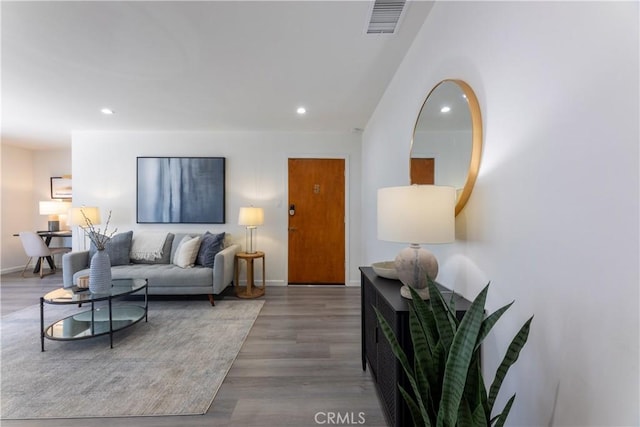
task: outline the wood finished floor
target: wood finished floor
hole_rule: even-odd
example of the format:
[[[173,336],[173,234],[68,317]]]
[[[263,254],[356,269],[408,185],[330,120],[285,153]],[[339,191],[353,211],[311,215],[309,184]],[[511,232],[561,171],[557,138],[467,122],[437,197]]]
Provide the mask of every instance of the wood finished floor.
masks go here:
[[[369,372],[362,372],[360,354],[360,289],[355,287],[322,287],[290,286],[267,288],[264,306],[238,356],[207,413],[200,416],[106,418],[27,420],[1,420],[2,427],[46,426],[74,427],[113,426],[184,426],[188,427],[213,426],[303,426],[330,425],[326,415],[316,413],[337,413],[352,420],[352,425],[361,424],[360,412],[364,418],[366,426],[387,426]],[[41,295],[60,286],[62,272],[40,279],[36,277],[21,278],[19,272],[0,276],[0,308],[2,316],[37,303]],[[153,311],[153,299],[149,308]],[[215,333],[214,325],[210,333]]]

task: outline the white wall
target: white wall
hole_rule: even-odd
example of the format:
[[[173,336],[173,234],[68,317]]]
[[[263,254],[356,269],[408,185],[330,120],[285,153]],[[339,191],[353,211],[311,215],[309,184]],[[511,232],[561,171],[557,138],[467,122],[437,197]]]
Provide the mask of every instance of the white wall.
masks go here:
[[[238,208],[251,204],[265,208],[265,225],[258,227],[258,249],[266,252],[266,277],[268,285],[282,285],[287,283],[288,198],[287,181],[287,158],[292,157],[332,157],[345,158],[347,166],[348,200],[347,250],[348,266],[347,281],[354,285],[359,285],[360,245],[361,240],[359,224],[349,219],[360,217],[360,135],[348,133],[231,133],[194,132],[74,132],[72,138],[74,193],[74,206],[93,205],[101,207],[104,217],[109,210],[113,211],[112,223],[121,231],[142,230],[224,231],[231,234],[231,239],[245,246],[245,229],[237,224]],[[136,156],[206,156],[226,158],[226,224],[209,225],[195,224],[136,224]]]
[[[471,298],[491,279],[488,307],[491,311],[512,300],[517,301],[484,344],[484,365],[489,381],[512,336],[529,315],[536,314],[529,341],[503,386],[501,401],[518,392],[508,425],[618,426],[639,424],[639,228],[639,130],[638,2],[437,2],[371,119],[363,136],[363,249],[366,263],[392,258],[401,246],[376,240],[376,214],[374,210],[377,188],[408,183],[408,152],[415,118],[428,91],[445,77],[465,80],[477,91],[486,132],[480,173],[473,195],[457,220],[457,243],[431,247],[441,262],[439,281]]]
[[[47,217],[40,215],[38,202],[42,200],[50,200],[50,177],[71,174],[71,149],[53,150],[43,150],[35,151],[14,146],[3,141],[1,146],[2,154],[2,177],[1,206],[2,230],[1,239],[2,251],[0,257],[0,272],[21,271],[27,259],[18,237],[12,235],[24,230],[47,230]],[[69,245],[70,241],[63,239],[54,239],[51,246]]]

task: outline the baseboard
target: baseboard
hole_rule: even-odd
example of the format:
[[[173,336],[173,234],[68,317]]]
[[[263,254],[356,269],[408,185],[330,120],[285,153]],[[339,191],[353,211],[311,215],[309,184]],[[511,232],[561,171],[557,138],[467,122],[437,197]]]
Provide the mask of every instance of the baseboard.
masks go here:
[[[17,267],[12,267],[4,268],[0,269],[0,274],[7,274],[15,272],[20,272],[25,267],[23,266],[15,266]],[[30,268],[33,269],[33,268],[30,264]]]

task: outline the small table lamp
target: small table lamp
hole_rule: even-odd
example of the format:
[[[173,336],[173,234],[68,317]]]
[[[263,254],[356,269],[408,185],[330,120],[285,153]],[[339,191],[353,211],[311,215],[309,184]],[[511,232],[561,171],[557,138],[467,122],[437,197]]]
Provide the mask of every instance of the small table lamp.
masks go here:
[[[70,206],[70,202],[54,201],[39,201],[39,215],[48,215],[48,231],[59,231],[60,229],[59,215],[66,214]]]
[[[241,207],[239,213],[238,224],[246,226],[246,252],[251,254],[256,252],[254,248],[254,233],[258,225],[262,225],[264,221],[264,213],[262,208],[250,207]]]
[[[402,250],[395,258],[395,265],[399,279],[404,285],[401,289],[401,295],[406,298],[412,298],[408,286],[413,287],[423,299],[429,299],[427,275],[435,281],[438,271],[438,264],[434,255],[420,246],[420,243],[436,244],[453,242],[455,238],[455,213],[456,193],[453,187],[429,185],[413,185],[409,186],[383,188],[378,190],[377,212],[378,216],[378,239],[389,241],[410,243],[409,247]]]

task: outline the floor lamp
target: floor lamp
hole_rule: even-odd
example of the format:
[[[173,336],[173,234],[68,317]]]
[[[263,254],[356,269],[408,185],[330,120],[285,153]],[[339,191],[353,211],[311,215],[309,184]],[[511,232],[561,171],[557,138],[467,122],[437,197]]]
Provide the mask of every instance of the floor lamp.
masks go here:
[[[74,225],[83,230],[82,241],[82,250],[86,250],[86,239],[87,235],[86,231],[87,223],[87,219],[92,222],[90,224],[96,225],[101,223],[100,211],[98,207],[88,207],[84,206],[82,207],[74,207],[70,209],[69,214],[69,221],[70,225]]]

